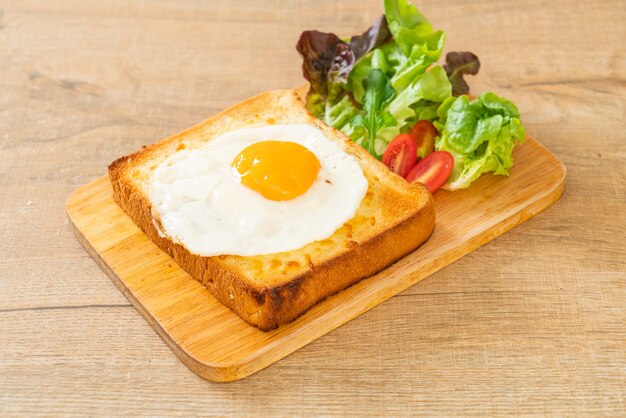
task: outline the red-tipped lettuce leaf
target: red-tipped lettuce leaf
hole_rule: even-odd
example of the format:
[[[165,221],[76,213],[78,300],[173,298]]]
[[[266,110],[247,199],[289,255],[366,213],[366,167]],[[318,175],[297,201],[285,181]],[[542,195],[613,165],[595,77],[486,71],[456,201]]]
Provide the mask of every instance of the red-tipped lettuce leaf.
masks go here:
[[[353,36],[349,42],[350,48],[354,53],[355,57],[357,60],[379,46],[390,40],[392,36],[389,30],[385,16],[384,15],[379,18],[376,21],[369,29],[359,36]]]
[[[335,55],[338,45],[346,44],[338,37],[334,34],[321,32],[313,30],[303,32],[296,46],[296,48],[303,58],[303,62],[302,67],[303,75],[310,83],[310,88],[307,99],[307,107],[314,113],[319,116],[320,109],[323,113],[324,103],[328,94],[328,74],[335,59]]]
[[[302,70],[304,77],[310,82],[310,88],[307,98],[307,108],[319,117],[325,114],[325,106],[338,102],[345,93],[343,87],[347,81],[348,76],[354,65],[360,58],[391,38],[391,34],[388,29],[384,16],[376,21],[374,25],[361,35],[352,37],[349,42],[342,41],[339,37],[331,33],[325,33],[313,30],[303,32],[297,44],[296,48],[303,58]]]
[[[477,56],[470,52],[451,52],[446,55],[446,63],[444,67],[452,86],[452,96],[458,96],[468,94],[470,89],[464,78],[465,75],[476,75],[480,68],[480,62]]]

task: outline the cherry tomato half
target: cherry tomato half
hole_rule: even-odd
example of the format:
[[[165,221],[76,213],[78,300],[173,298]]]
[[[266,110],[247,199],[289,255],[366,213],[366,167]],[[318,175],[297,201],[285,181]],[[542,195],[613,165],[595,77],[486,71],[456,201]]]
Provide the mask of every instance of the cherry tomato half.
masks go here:
[[[443,151],[434,151],[425,158],[419,161],[411,171],[407,177],[407,181],[411,183],[419,182],[425,185],[432,194],[441,187],[446,182],[452,171],[454,163],[454,159],[450,153]]]
[[[394,172],[405,178],[416,164],[416,156],[417,148],[415,140],[413,136],[409,134],[400,134],[390,142],[385,151],[382,158],[382,162]]]
[[[435,138],[440,134],[431,122],[427,120],[419,120],[411,129],[409,133],[415,137],[417,148],[417,157],[424,158],[434,150],[434,146]]]

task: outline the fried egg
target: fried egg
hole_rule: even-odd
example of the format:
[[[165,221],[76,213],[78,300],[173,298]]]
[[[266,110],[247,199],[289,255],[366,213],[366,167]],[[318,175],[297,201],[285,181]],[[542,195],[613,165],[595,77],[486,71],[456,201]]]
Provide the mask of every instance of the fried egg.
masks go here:
[[[170,156],[155,169],[150,184],[150,196],[154,216],[163,235],[184,246],[191,252],[203,256],[230,255],[252,256],[297,250],[312,242],[327,238],[355,215],[368,189],[368,183],[355,157],[345,152],[316,127],[304,123],[255,127],[228,132],[208,141],[198,148],[180,150]]]

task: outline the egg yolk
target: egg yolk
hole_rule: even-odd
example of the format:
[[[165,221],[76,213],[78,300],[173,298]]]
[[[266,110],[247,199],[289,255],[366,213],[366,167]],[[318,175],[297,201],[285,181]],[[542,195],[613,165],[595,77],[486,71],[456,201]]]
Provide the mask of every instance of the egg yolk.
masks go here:
[[[312,186],[316,179],[321,165],[315,154],[302,145],[293,142],[271,141],[256,142],[246,148],[233,160],[232,165],[239,174],[242,184],[259,193],[268,199],[275,201],[291,200],[303,194]]]

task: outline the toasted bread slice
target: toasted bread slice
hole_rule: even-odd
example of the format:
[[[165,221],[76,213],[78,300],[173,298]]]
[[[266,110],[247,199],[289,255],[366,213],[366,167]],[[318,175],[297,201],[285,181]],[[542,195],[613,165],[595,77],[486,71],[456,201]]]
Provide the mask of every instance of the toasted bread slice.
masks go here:
[[[415,249],[429,238],[434,228],[435,218],[432,196],[422,184],[410,184],[389,170],[366,151],[337,130],[326,125],[306,111],[304,104],[294,90],[263,93],[236,105],[194,127],[113,162],[108,168],[116,202],[152,240],[193,277],[201,282],[216,298],[246,321],[266,331],[293,320],[322,300],[383,269]],[[225,255],[212,257],[203,257],[189,252],[185,247],[159,235],[152,212],[149,190],[151,176],[156,167],[170,155],[181,149],[192,149],[225,132],[252,126],[293,123],[307,123],[321,129],[329,139],[338,143],[342,149],[356,157],[369,184],[368,191],[354,217],[326,239],[311,243],[298,250],[268,255],[252,256]]]

